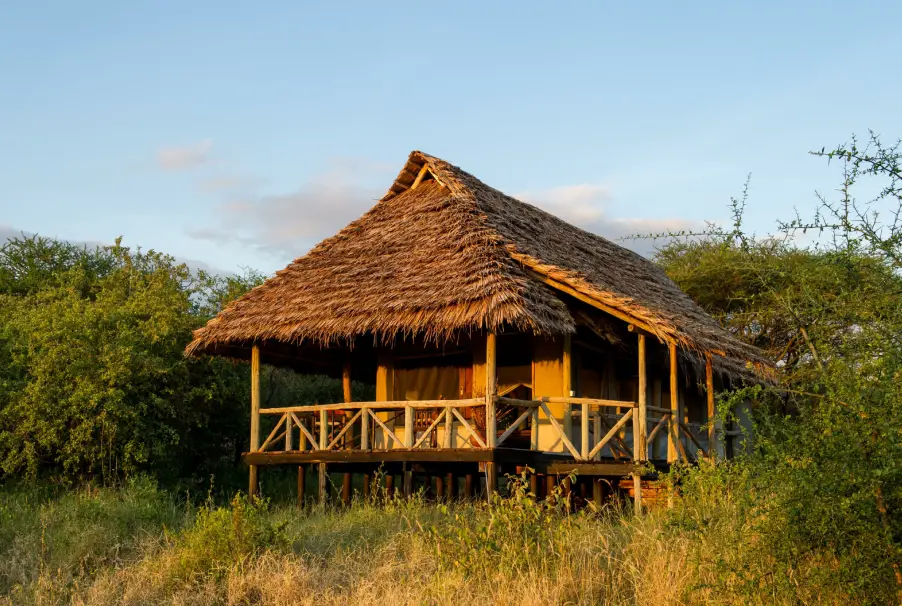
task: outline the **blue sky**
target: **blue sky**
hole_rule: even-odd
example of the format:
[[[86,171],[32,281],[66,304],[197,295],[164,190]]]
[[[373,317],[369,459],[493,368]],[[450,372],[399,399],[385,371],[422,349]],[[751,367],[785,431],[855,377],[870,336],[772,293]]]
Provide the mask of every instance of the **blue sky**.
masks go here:
[[[739,194],[747,173],[752,173],[749,225],[761,233],[772,229],[777,218],[814,206],[814,191],[835,188],[840,174],[806,152],[873,129],[893,139],[902,135],[899,2],[788,2],[735,5],[725,2],[470,3],[132,2],[12,2],[0,4],[0,231],[23,230],[72,240],[108,242],[123,234],[126,243],[161,250],[228,271],[247,265],[270,273],[361,214],[387,189],[411,149],[421,149],[451,161],[505,192],[527,199],[588,229],[611,236],[725,219],[730,196]]]

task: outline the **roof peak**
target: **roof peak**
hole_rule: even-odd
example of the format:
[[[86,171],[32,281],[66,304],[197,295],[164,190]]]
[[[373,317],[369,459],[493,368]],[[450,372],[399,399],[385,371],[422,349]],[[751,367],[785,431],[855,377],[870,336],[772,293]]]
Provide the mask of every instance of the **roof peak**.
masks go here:
[[[450,163],[419,150],[413,150],[409,155],[406,163],[399,173],[386,194],[382,197],[382,201],[386,201],[410,189],[416,189],[422,182],[432,180],[455,193],[460,193],[464,186],[455,178],[453,171],[449,171],[444,167],[451,167]]]

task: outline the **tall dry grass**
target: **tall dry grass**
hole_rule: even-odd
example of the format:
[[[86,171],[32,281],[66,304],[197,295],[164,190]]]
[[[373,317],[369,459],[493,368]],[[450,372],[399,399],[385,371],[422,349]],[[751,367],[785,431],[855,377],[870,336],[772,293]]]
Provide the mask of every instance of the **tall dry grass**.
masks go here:
[[[761,590],[749,593],[747,583],[731,582],[730,566],[743,565],[741,545],[727,545],[729,512],[722,510],[704,532],[689,531],[675,511],[652,511],[640,517],[619,506],[567,515],[563,498],[539,504],[530,499],[524,482],[517,481],[507,497],[492,504],[462,503],[439,506],[419,500],[356,501],[349,509],[271,506],[237,497],[230,504],[193,507],[147,487],[74,493],[36,503],[6,496],[0,507],[0,587],[7,603],[108,605],[112,604],[448,604],[492,603],[522,606],[544,604],[752,604],[839,603],[840,596],[818,595],[817,588],[800,587],[777,595],[768,587],[766,563],[761,562]],[[27,506],[26,519],[12,519],[18,506]]]

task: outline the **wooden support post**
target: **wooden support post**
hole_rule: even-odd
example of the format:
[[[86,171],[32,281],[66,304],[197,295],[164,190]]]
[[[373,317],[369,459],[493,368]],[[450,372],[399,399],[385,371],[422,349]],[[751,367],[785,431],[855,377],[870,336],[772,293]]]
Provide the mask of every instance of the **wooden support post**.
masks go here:
[[[412,449],[414,444],[414,431],[415,427],[414,410],[412,406],[405,406],[404,423],[404,446],[408,449]]]
[[[372,474],[368,471],[363,474],[363,495],[364,501],[369,501],[371,497],[371,482]]]
[[[260,357],[259,346],[253,345],[251,352],[251,408],[250,431],[250,452],[257,452],[260,447]],[[258,496],[258,470],[256,465],[249,465],[249,484],[248,493],[250,497]]]
[[[491,504],[493,496],[497,489],[497,470],[496,463],[492,462],[485,462],[486,474],[486,497]]]
[[[348,403],[352,402],[351,381],[351,362],[350,358],[347,354],[344,359],[342,373],[342,382],[344,403]]]
[[[494,332],[488,332],[486,342],[486,387],[485,391],[486,409],[486,445],[490,448],[495,448],[497,440],[496,419],[495,402],[497,379],[496,371],[497,365],[496,336]]]
[[[486,344],[486,387],[485,391],[486,411],[486,446],[491,449],[496,448],[497,438],[495,402],[497,379],[496,373],[497,365],[497,358],[496,337],[495,333],[490,331],[487,335]],[[490,503],[497,486],[496,464],[490,461],[485,463],[486,477],[486,497]]]
[[[537,474],[533,472],[529,477],[529,488],[530,492],[534,495],[534,498],[537,498],[538,494],[538,478]]]
[[[413,492],[413,476],[412,471],[410,468],[409,463],[405,462],[403,465],[403,493],[404,497],[408,499],[412,496]]]
[[[328,482],[327,463],[320,463],[318,466],[318,497],[320,505],[325,505],[327,500],[328,487],[327,482]]]
[[[307,437],[304,431],[299,427],[298,429],[299,435],[298,444],[298,448],[301,452],[307,450]],[[303,424],[306,428],[306,421],[304,415],[297,418],[298,424]],[[292,415],[289,420],[293,422]]]
[[[604,500],[602,479],[597,477],[592,477],[593,487],[593,501],[595,505],[599,510],[603,505],[603,500]]]
[[[318,471],[318,497],[320,505],[325,505],[328,495],[328,475],[326,463],[320,463]],[[320,429],[318,437],[320,450],[326,450],[328,443],[328,438],[329,434],[328,427],[328,412],[325,410],[319,410]]]
[[[394,476],[390,474],[385,476],[385,489],[386,497],[389,499],[393,498],[394,494]]]
[[[547,499],[553,496],[556,483],[556,477],[552,474],[548,473],[545,477],[545,498]]]
[[[539,450],[539,408],[533,408],[531,415],[530,438],[530,450],[535,451]]]
[[[716,412],[712,361],[711,354],[708,354],[706,358],[706,390],[707,410],[708,432],[708,448],[707,457],[714,459],[718,451],[716,424]]]
[[[588,403],[583,403],[581,413],[581,457],[584,461],[589,459],[590,446],[589,439],[590,411],[590,407]]]
[[[351,499],[352,477],[351,473],[346,472],[343,474],[342,491],[342,504],[346,507],[350,505]]]
[[[648,460],[647,432],[647,373],[646,338],[644,333],[639,333],[638,338],[638,415],[634,415],[634,439],[633,452],[635,461],[643,462]]]
[[[351,381],[351,365],[350,354],[346,352],[343,362],[342,375],[343,400],[346,404],[352,402]],[[353,437],[353,431],[344,437],[345,443]],[[345,413],[345,421],[349,418],[349,413]]]
[[[464,498],[468,500],[472,498],[473,494],[473,485],[474,475],[471,473],[466,473],[464,481]]]
[[[368,408],[363,408],[361,416],[361,450],[370,450],[370,413]]]
[[[632,474],[634,491],[634,510],[637,515],[642,515],[642,495],[641,478],[640,474],[635,473]]]
[[[452,410],[450,406],[445,408],[444,414],[445,418],[443,440],[443,448],[448,449],[452,448],[453,420]]]
[[[564,338],[562,358],[562,392],[564,397],[572,397],[572,368],[571,364],[572,344],[572,338],[570,334],[565,334]],[[573,438],[572,429],[572,406],[569,402],[564,405],[563,420],[563,427],[564,435],[572,442]]]
[[[303,507],[305,502],[305,465],[299,465],[297,472],[297,507]]]
[[[318,438],[319,438],[319,450],[326,450],[328,443],[328,438],[329,434],[328,427],[328,410],[320,409],[319,414],[320,430]]]
[[[258,491],[258,474],[259,470],[256,465],[249,465],[249,484],[248,493],[251,498],[259,496]]]
[[[600,410],[593,413],[593,426],[594,438],[596,442],[602,438],[604,434],[602,432],[602,413]],[[601,456],[601,449],[595,454],[594,460],[600,460]]]
[[[445,495],[445,488],[444,481],[445,479],[443,475],[440,474],[435,476],[435,494],[437,502],[443,502]]]
[[[457,497],[457,478],[456,474],[452,473],[448,473],[446,477],[446,488],[445,486],[446,493],[445,497],[447,502],[450,502]]]
[[[679,459],[678,447],[676,441],[678,438],[679,406],[678,397],[678,370],[677,366],[678,362],[676,344],[672,342],[669,345],[670,396],[670,404],[671,414],[668,421],[669,425],[668,438],[668,463],[677,462]]]

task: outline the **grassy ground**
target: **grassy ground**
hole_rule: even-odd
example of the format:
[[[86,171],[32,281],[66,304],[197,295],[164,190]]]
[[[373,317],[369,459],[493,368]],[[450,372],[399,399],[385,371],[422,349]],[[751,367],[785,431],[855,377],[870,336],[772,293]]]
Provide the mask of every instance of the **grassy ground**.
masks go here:
[[[537,504],[528,498],[523,485],[515,485],[510,497],[490,507],[480,503],[439,506],[418,500],[355,504],[348,509],[297,508],[286,505],[251,504],[239,497],[224,505],[193,505],[142,481],[117,489],[93,489],[54,494],[46,490],[0,490],[0,597],[0,603],[146,604],[369,604],[388,600],[393,604],[708,604],[839,603],[843,596],[804,587],[804,579],[777,593],[767,577],[750,593],[741,573],[741,546],[724,548],[732,531],[728,516],[672,511],[636,516],[621,508],[566,515],[561,503]],[[691,531],[685,521],[707,519],[705,532]]]

